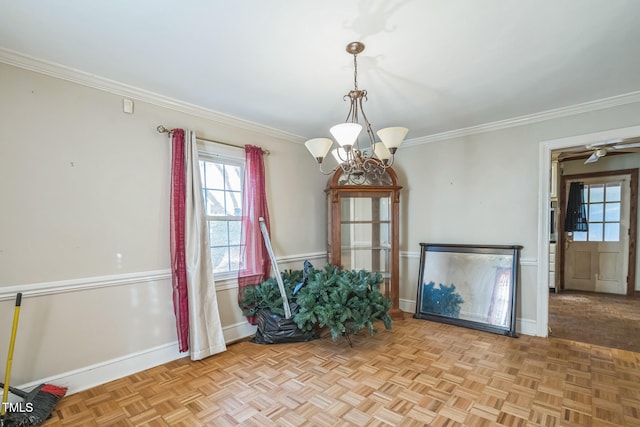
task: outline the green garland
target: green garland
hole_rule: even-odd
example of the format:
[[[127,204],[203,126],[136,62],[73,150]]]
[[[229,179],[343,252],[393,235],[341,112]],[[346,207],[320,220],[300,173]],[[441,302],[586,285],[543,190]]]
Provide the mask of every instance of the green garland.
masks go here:
[[[307,271],[308,275],[306,283],[295,296],[292,295],[294,287],[303,280],[303,272],[288,270],[281,273],[288,299],[298,305],[298,311],[292,316],[295,323],[302,331],[310,331],[317,327],[328,327],[335,342],[341,335],[356,333],[362,329],[367,328],[371,336],[377,332],[373,325],[374,321],[382,320],[386,329],[391,330],[392,320],[388,313],[392,304],[390,300],[380,292],[380,285],[383,281],[382,275],[362,270],[341,270],[339,267],[328,265],[322,270],[317,270],[312,267]],[[244,315],[251,316],[264,308],[284,317],[283,303],[276,280],[271,278],[256,286],[247,288],[241,297],[240,306]]]
[[[277,315],[284,316],[283,300],[279,290],[278,284],[275,278],[269,278],[269,279],[255,286],[250,286],[245,289],[241,297],[239,305],[242,310],[243,315],[248,316],[255,315],[259,310],[267,309]],[[285,270],[281,275],[289,301],[291,302],[293,290],[296,284],[302,281],[303,276],[301,271]]]

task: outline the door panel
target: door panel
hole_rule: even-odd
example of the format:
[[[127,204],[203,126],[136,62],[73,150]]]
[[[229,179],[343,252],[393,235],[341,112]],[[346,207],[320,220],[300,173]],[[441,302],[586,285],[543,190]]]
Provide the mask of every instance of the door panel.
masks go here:
[[[622,261],[624,254],[617,252],[605,252],[607,246],[616,246],[618,245],[602,244],[598,251],[599,255],[599,264],[598,273],[595,277],[596,281],[596,291],[599,292],[622,294],[626,294],[626,284],[623,279],[623,268]]]
[[[599,271],[600,273],[598,277],[600,281],[612,281],[621,279],[619,273],[620,273],[618,261],[620,258],[618,253],[614,252],[599,252]]]
[[[592,264],[591,260],[592,256],[592,251],[583,251],[575,250],[575,266],[574,277],[575,279],[590,280],[592,279],[591,268]]]
[[[590,242],[569,242],[566,253],[567,264],[565,270],[565,288],[574,290],[595,291],[595,275],[593,274],[594,268],[596,251],[592,248],[594,244]],[[581,243],[579,246],[575,243]]]

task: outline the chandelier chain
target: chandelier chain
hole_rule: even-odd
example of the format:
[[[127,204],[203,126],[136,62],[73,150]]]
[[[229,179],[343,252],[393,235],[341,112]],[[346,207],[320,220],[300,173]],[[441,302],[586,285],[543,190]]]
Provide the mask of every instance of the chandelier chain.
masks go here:
[[[354,59],[354,88],[357,92],[358,89],[357,74],[357,54],[355,54],[353,55]]]

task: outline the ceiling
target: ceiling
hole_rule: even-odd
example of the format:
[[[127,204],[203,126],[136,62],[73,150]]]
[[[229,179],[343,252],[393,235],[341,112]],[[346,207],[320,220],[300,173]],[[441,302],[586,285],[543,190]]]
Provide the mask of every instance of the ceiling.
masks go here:
[[[341,0],[306,1],[286,0],[188,0],[179,2],[166,0],[72,0],[58,1],[24,0],[0,2],[0,51],[17,53],[102,77],[217,112],[306,138],[328,136],[329,126],[344,121],[349,106],[341,97],[353,88],[353,58],[344,51],[348,42],[363,41],[367,48],[358,57],[358,84],[370,94],[364,110],[375,129],[398,124],[409,128],[408,140],[515,118],[640,91],[640,0],[407,0],[403,1]]]

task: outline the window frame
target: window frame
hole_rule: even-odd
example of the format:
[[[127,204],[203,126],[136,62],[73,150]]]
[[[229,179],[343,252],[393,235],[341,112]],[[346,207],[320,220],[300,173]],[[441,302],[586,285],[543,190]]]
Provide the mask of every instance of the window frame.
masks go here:
[[[597,243],[620,242],[622,237],[620,234],[621,224],[621,218],[619,214],[617,220],[611,220],[607,219],[607,206],[609,206],[617,204],[619,212],[622,208],[622,188],[624,184],[624,180],[620,181],[612,181],[592,183],[585,183],[583,190],[583,199],[587,209],[588,231],[584,232],[573,232],[573,238],[575,242],[593,242]],[[617,224],[618,230],[618,236],[617,240],[607,240],[606,235],[606,225]],[[619,200],[607,200],[608,187],[618,187],[620,194]],[[602,200],[592,201],[592,190],[595,186],[597,188],[602,187]],[[597,206],[601,207],[602,212],[598,216],[601,220],[595,220],[592,215],[592,209]],[[598,239],[593,238],[592,224],[600,227]]]
[[[242,212],[243,194],[244,190],[243,186],[245,162],[245,154],[242,148],[229,147],[207,142],[202,142],[198,141],[198,148],[199,162],[207,162],[216,163],[240,167],[241,193],[240,191],[241,212]],[[213,220],[242,221],[242,214],[238,216],[230,215],[221,216],[215,215],[208,215],[206,210],[207,200],[205,192],[205,182],[201,182],[201,189],[203,197],[204,218],[207,224],[207,233],[208,241],[207,243],[211,249],[213,245],[209,239],[209,221]],[[212,272],[217,282],[237,278],[238,271],[244,267],[240,266],[238,270],[230,270],[222,272]],[[240,241],[240,255],[245,254]],[[236,245],[227,245],[227,247],[232,246]]]

